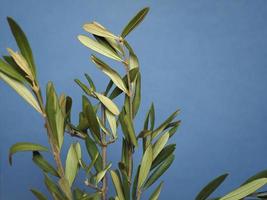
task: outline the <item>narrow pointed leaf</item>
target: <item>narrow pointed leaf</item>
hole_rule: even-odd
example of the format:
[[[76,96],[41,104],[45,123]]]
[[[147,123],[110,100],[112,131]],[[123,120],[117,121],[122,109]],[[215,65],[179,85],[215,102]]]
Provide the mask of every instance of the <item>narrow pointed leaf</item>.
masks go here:
[[[93,81],[89,75],[85,73],[85,76],[89,84],[93,91],[97,90],[96,89],[96,88]]]
[[[117,39],[119,38],[110,32],[105,28],[101,25],[98,23],[94,22],[92,23],[88,23],[84,24],[83,29],[88,32],[95,35],[101,36],[106,38],[110,38]]]
[[[78,38],[81,43],[87,47],[101,54],[110,58],[118,61],[122,61],[122,59],[112,51],[107,48],[96,41],[86,36],[80,35],[79,34]]]
[[[152,170],[160,164],[173,153],[176,147],[176,144],[172,144],[168,145],[165,147],[163,149],[153,161],[151,168],[151,170]]]
[[[163,183],[162,181],[152,194],[150,198],[148,199],[151,200],[158,200],[159,198],[160,193],[162,188]]]
[[[125,27],[122,32],[121,35],[124,38],[137,26],[141,23],[147,14],[149,10],[149,8],[147,7],[145,8],[144,8],[137,13],[129,22]]]
[[[93,106],[89,100],[89,99],[84,96],[83,95],[83,100],[85,104],[85,115],[87,118],[89,126],[89,128],[92,134],[94,134],[99,140],[100,138],[100,128],[98,123],[96,114],[94,110]]]
[[[119,200],[125,200],[123,192],[123,188],[120,178],[115,171],[111,170],[110,172],[114,186],[115,186],[116,192],[119,198]]]
[[[99,93],[94,92],[94,93],[99,100],[109,111],[115,115],[119,115],[120,112],[116,104],[111,100],[107,97]]]
[[[102,158],[97,147],[95,142],[89,137],[91,136],[87,136],[85,139],[86,148],[89,155],[92,161],[93,160],[94,160],[97,154],[97,159],[94,166],[95,166],[95,168],[98,172],[102,170]]]
[[[267,170],[264,170],[254,175],[245,181],[242,185],[246,184],[247,183],[251,182],[260,178],[267,178]]]
[[[44,172],[49,173],[52,175],[59,177],[59,175],[56,169],[50,164],[49,163],[48,161],[44,159],[42,155],[37,151],[33,151],[33,157],[32,159],[34,163],[44,171]]]
[[[151,144],[146,150],[142,158],[140,169],[138,180],[138,182],[137,187],[139,191],[140,189],[143,185],[149,173],[151,166],[153,158],[153,152]]]
[[[23,56],[27,61],[34,75],[36,74],[36,72],[34,60],[31,48],[29,43],[24,32],[23,31],[15,21],[15,20],[10,17],[7,18],[7,19],[13,35],[20,50],[20,51]]]
[[[26,82],[26,79],[18,72],[8,63],[7,63],[3,60],[0,57],[0,72],[1,72],[14,79],[20,82],[24,82],[22,83]]]
[[[158,136],[168,125],[177,115],[179,111],[178,109],[177,111],[176,111],[169,116],[158,128],[154,130],[152,134],[152,138],[154,138]]]
[[[105,109],[105,114],[111,130],[112,134],[114,138],[117,138],[117,127],[116,118],[109,110]]]
[[[47,84],[46,95],[46,112],[49,124],[52,130],[54,140],[57,142],[57,146],[61,149],[63,143],[64,137],[64,125],[65,121],[64,116],[59,103],[59,100],[52,82],[50,82]]]
[[[108,166],[105,166],[107,167],[103,170],[97,173],[96,178],[95,179],[97,185],[104,177],[109,169],[110,169],[111,165],[110,163]]]
[[[40,107],[37,101],[31,92],[21,83],[11,78],[4,74],[5,73],[0,72],[0,79],[2,79],[4,81],[11,87],[27,102],[40,113],[42,114],[41,108]]]
[[[223,197],[218,200],[235,200],[244,199],[242,198],[246,197],[256,191],[262,187],[267,184],[267,178],[262,178],[255,180],[244,185],[233,191],[229,193]]]
[[[157,157],[164,147],[168,141],[169,137],[169,133],[167,132],[161,136],[156,142],[157,143],[153,144],[153,160]]]
[[[8,48],[7,51],[8,51],[10,55],[16,63],[21,69],[22,70],[24,71],[31,80],[34,80],[34,75],[33,75],[31,70],[26,60],[22,55],[17,52],[14,52],[12,49]]]
[[[124,92],[129,95],[129,92],[124,82],[118,73],[110,67],[105,63],[99,59],[95,56],[91,56],[92,61],[96,64],[96,66],[112,80],[114,84]]]
[[[217,177],[207,184],[199,193],[196,198],[196,200],[206,200],[217,188],[221,185],[228,175],[229,174],[224,174],[222,175]]]
[[[27,151],[47,151],[49,150],[45,147],[41,145],[32,143],[24,142],[19,142],[21,143],[17,143],[11,146],[9,150],[9,162],[11,166],[12,162],[12,155],[18,152]]]
[[[154,182],[158,180],[158,178],[160,178],[162,174],[164,174],[167,169],[169,168],[172,163],[174,159],[174,155],[169,156],[158,168],[155,169],[155,170],[148,178],[145,184],[144,183],[144,188],[146,189],[151,186]]]
[[[133,100],[133,117],[135,117],[138,111],[140,105],[141,99],[141,75],[139,72],[136,79],[135,92]]]
[[[65,176],[68,181],[70,186],[71,186],[76,176],[78,168],[78,161],[77,154],[75,148],[75,147],[72,143],[69,149],[66,160],[65,171]]]
[[[43,194],[39,191],[35,189],[30,189],[30,190],[33,194],[38,200],[47,200],[47,198],[43,195],[45,194]]]

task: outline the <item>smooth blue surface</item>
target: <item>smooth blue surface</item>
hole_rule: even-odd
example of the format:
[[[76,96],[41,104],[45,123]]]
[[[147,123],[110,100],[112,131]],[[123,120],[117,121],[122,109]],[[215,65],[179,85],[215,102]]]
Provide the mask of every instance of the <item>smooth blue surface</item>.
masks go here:
[[[116,33],[120,32],[129,19],[141,8],[147,5],[151,6],[151,11],[142,25],[130,35],[129,39],[139,57],[142,72],[143,96],[139,121],[143,122],[144,114],[152,101],[155,103],[158,123],[162,121],[178,106],[183,111],[179,117],[184,122],[174,139],[177,144],[176,159],[173,165],[164,177],[165,183],[160,199],[179,199],[188,200],[193,199],[202,186],[214,177],[226,172],[231,174],[217,194],[223,194],[239,184],[252,174],[267,168],[267,160],[266,155],[267,139],[267,47],[267,0],[251,1],[247,0],[225,1],[215,1],[211,0],[199,1],[188,0],[180,1],[112,1],[66,0],[62,1],[10,0],[1,0],[0,13],[0,54],[6,54],[6,47],[17,49],[6,21],[6,16],[13,16],[24,29],[31,43],[38,69],[40,81],[43,87],[48,80],[53,80],[59,92],[64,92],[74,98],[74,119],[80,109],[81,90],[72,82],[74,78],[83,78],[83,72],[90,73],[101,89],[105,86],[103,75],[89,61],[90,52],[77,41],[76,36],[84,31],[80,28],[84,22],[95,20],[101,23]],[[30,152],[14,156],[14,165],[10,167],[7,160],[8,149],[14,142],[27,141],[47,144],[42,120],[39,115],[1,81],[0,86],[0,121],[1,139],[0,148],[1,152],[0,171],[0,200],[33,199],[28,189],[34,187],[45,191],[42,181],[42,173],[32,164]],[[117,158],[116,152],[120,150],[119,146],[109,151],[110,158]],[[78,179],[75,184],[82,185],[83,179]]]

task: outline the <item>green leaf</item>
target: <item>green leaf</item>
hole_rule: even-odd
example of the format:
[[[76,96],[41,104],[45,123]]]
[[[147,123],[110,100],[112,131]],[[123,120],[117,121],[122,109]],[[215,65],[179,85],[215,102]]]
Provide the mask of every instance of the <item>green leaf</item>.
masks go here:
[[[29,79],[34,80],[34,75],[33,75],[31,70],[26,60],[20,53],[16,52],[15,53],[12,49],[8,48],[7,47],[7,51],[8,51],[10,55],[16,63],[19,68],[20,66],[20,69],[24,71]]]
[[[85,76],[89,84],[93,91],[97,90],[96,89],[96,88],[93,81],[90,76],[86,73],[85,72]]]
[[[135,52],[130,51],[129,60],[129,67],[130,69],[139,68],[139,62],[137,56],[133,53]]]
[[[45,172],[55,176],[60,177],[56,169],[51,165],[50,165],[48,161],[44,159],[42,155],[37,151],[33,151],[33,159],[32,157],[33,162]]]
[[[100,128],[98,123],[96,114],[94,110],[94,108],[89,99],[84,96],[83,97],[83,101],[85,105],[85,115],[88,121],[89,127],[90,130],[92,134],[94,134],[99,140],[100,138]]]
[[[103,179],[107,172],[111,167],[112,166],[111,163],[107,166],[106,167],[106,168],[97,173],[96,177],[95,178],[96,184],[97,184]]]
[[[145,190],[146,189],[152,185],[162,174],[164,174],[165,171],[169,168],[172,163],[174,159],[174,155],[169,156],[158,168],[155,169],[155,170],[149,177],[144,185]]]
[[[48,121],[52,131],[54,140],[56,140],[58,148],[61,149],[63,143],[64,137],[64,127],[65,121],[64,116],[59,103],[58,97],[56,93],[55,89],[52,82],[48,82],[46,90],[46,112]]]
[[[94,97],[93,90],[94,89],[90,89],[83,83],[78,79],[73,80],[75,81],[75,82],[85,93],[86,94],[90,96]]]
[[[116,172],[112,170],[110,172],[114,186],[115,186],[116,192],[119,198],[119,200],[125,200],[123,192],[122,185],[120,178]]]
[[[113,136],[113,138],[117,138],[117,129],[116,118],[109,110],[105,109],[105,114],[108,122],[110,126],[111,131]]]
[[[151,200],[158,200],[159,198],[160,193],[162,188],[163,183],[162,181],[152,194],[150,198],[148,199]]]
[[[15,20],[10,17],[7,18],[11,30],[14,37],[19,48],[21,52],[21,53],[26,60],[30,67],[33,74],[36,75],[36,72],[34,60],[31,48],[24,32],[23,31],[15,21]]]
[[[32,143],[24,142],[21,142],[17,143],[11,146],[9,150],[9,162],[11,166],[12,164],[12,155],[18,152],[25,151],[47,151],[49,150],[45,147],[41,145]]]
[[[267,178],[267,170],[264,170],[254,175],[245,181],[242,185],[246,184],[247,183],[251,182],[260,178]]]
[[[124,38],[136,27],[141,23],[147,14],[149,10],[149,8],[147,7],[145,8],[144,8],[137,13],[129,22],[125,27],[122,32],[121,35]]]
[[[156,142],[156,143],[153,144],[153,160],[157,157],[164,147],[168,141],[169,137],[169,133],[167,132],[161,136]]]
[[[149,145],[144,154],[142,158],[140,169],[140,172],[138,178],[138,182],[137,187],[139,191],[143,185],[145,181],[148,176],[151,166],[153,158],[153,150],[151,145]]]
[[[66,160],[65,171],[65,176],[68,181],[70,186],[71,186],[76,176],[78,168],[78,159],[77,154],[75,148],[75,147],[72,143],[69,149]]]
[[[31,92],[21,83],[14,79],[13,79],[1,72],[0,73],[0,79],[2,79],[4,81],[18,93],[22,98],[34,108],[40,113],[43,114],[39,105],[37,101]]]
[[[120,95],[122,92],[122,90],[117,87],[115,87],[113,91],[111,93],[109,97],[111,99],[113,99]],[[135,69],[130,70],[129,75],[130,73],[130,79],[132,83],[136,78],[137,74],[138,74],[139,70],[138,68],[137,68],[133,68]],[[128,86],[127,79],[127,75],[126,75],[122,78],[124,79],[122,79],[126,86]]]
[[[102,45],[96,41],[88,37],[83,35],[79,35],[78,38],[81,43],[87,47],[101,54],[110,58],[118,61],[122,61],[122,60],[119,56],[109,49]]]
[[[207,184],[199,193],[196,198],[196,200],[205,200],[219,187],[226,178],[228,175],[229,174],[224,174],[222,175],[217,177]]]
[[[98,23],[96,22],[92,22],[94,23],[88,23],[84,24],[83,29],[88,32],[92,34],[107,38],[110,38],[117,39],[119,38],[110,32],[104,27]]]
[[[126,109],[123,109],[123,113],[122,111],[119,117],[119,119],[122,129],[122,130],[125,136],[128,140],[130,142],[135,146],[137,146],[138,145],[137,140],[135,134],[135,132],[132,120],[130,118],[129,114],[124,111]]]
[[[112,100],[105,96],[99,93],[94,92],[94,93],[99,100],[109,111],[115,115],[119,115],[120,112],[117,106]]]
[[[160,164],[173,153],[176,147],[176,144],[172,144],[168,145],[165,147],[163,149],[153,161],[152,163],[151,170],[152,170]]]
[[[154,129],[155,117],[155,113],[154,104],[152,103],[148,112],[147,112],[144,124],[144,130],[152,130]],[[148,125],[150,121],[150,129],[148,129]]]
[[[132,199],[135,200],[136,199],[137,189],[138,178],[140,171],[140,165],[139,165],[136,171],[136,176],[135,174],[134,181],[132,187]]]
[[[178,109],[177,111],[176,111],[169,116],[158,128],[154,130],[152,134],[152,138],[154,138],[158,136],[164,129],[165,131],[165,129],[177,115],[179,111]]]
[[[91,159],[92,160],[94,160],[97,155],[97,157],[94,167],[95,165],[95,168],[98,172],[102,170],[102,158],[97,147],[95,142],[91,139],[89,135],[87,135],[87,137],[85,139],[86,148]]]
[[[91,58],[93,63],[95,63],[97,67],[111,79],[115,85],[119,88],[124,92],[129,95],[129,92],[124,82],[118,73],[110,67],[105,63],[96,57],[97,56],[92,55]]]
[[[45,173],[45,179],[44,181],[47,188],[52,195],[55,200],[69,200],[66,197],[61,191],[57,184],[55,184]]]
[[[140,105],[141,99],[141,75],[139,72],[136,79],[135,89],[135,93],[133,99],[133,117],[135,117],[138,111]]]
[[[39,191],[35,189],[30,189],[30,190],[33,194],[38,200],[47,200],[47,198]]]
[[[26,82],[26,79],[17,71],[8,63],[7,63],[3,60],[0,58],[0,72],[4,73],[5,74],[11,78],[15,79],[17,81],[24,83]]]
[[[267,184],[267,178],[262,178],[255,180],[246,184],[231,192],[224,196],[225,197],[220,198],[220,200],[231,200],[244,199],[242,198],[246,197],[256,191],[262,187]]]

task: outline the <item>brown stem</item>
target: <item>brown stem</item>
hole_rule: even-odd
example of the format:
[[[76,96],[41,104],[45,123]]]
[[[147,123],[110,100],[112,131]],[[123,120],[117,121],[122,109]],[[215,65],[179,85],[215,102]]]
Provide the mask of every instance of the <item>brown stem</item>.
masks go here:
[[[137,200],[140,200],[141,198],[141,190],[138,190],[137,193]]]

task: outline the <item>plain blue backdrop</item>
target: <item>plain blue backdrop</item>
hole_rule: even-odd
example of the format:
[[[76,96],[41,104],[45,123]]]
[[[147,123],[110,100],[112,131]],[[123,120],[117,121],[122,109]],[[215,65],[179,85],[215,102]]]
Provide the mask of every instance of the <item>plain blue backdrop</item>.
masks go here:
[[[138,119],[138,127],[142,123],[146,111],[153,100],[157,115],[156,120],[158,124],[177,108],[182,110],[181,115],[182,125],[173,139],[177,144],[176,159],[169,171],[163,177],[165,184],[160,199],[179,199],[188,200],[193,199],[199,190],[212,178],[226,172],[231,173],[227,180],[217,192],[218,196],[236,187],[249,176],[267,168],[267,122],[267,4],[266,0],[253,1],[249,0],[223,1],[206,0],[132,1],[115,0],[111,1],[87,0],[38,1],[34,0],[0,0],[0,54],[6,54],[6,46],[17,50],[6,20],[7,15],[14,17],[24,29],[30,41],[38,68],[40,82],[43,88],[48,80],[54,81],[57,91],[66,93],[74,98],[73,118],[76,118],[81,106],[81,91],[74,83],[73,78],[83,78],[83,72],[90,73],[101,90],[108,80],[89,60],[90,51],[81,45],[75,37],[82,32],[82,24],[89,21],[96,20],[118,34],[131,17],[142,7],[150,5],[151,11],[144,22],[128,38],[139,57],[142,74],[142,104]],[[32,195],[28,190],[32,187],[45,191],[42,174],[32,162],[30,153],[22,153],[14,156],[14,163],[11,168],[8,164],[8,150],[11,145],[20,141],[34,142],[46,145],[47,141],[41,117],[13,91],[0,81],[0,152],[1,156],[0,171],[0,200],[33,199]],[[113,145],[108,153],[111,160],[120,157],[116,154],[121,148]],[[82,186],[82,175],[74,184]],[[67,144],[75,140],[67,139]]]

